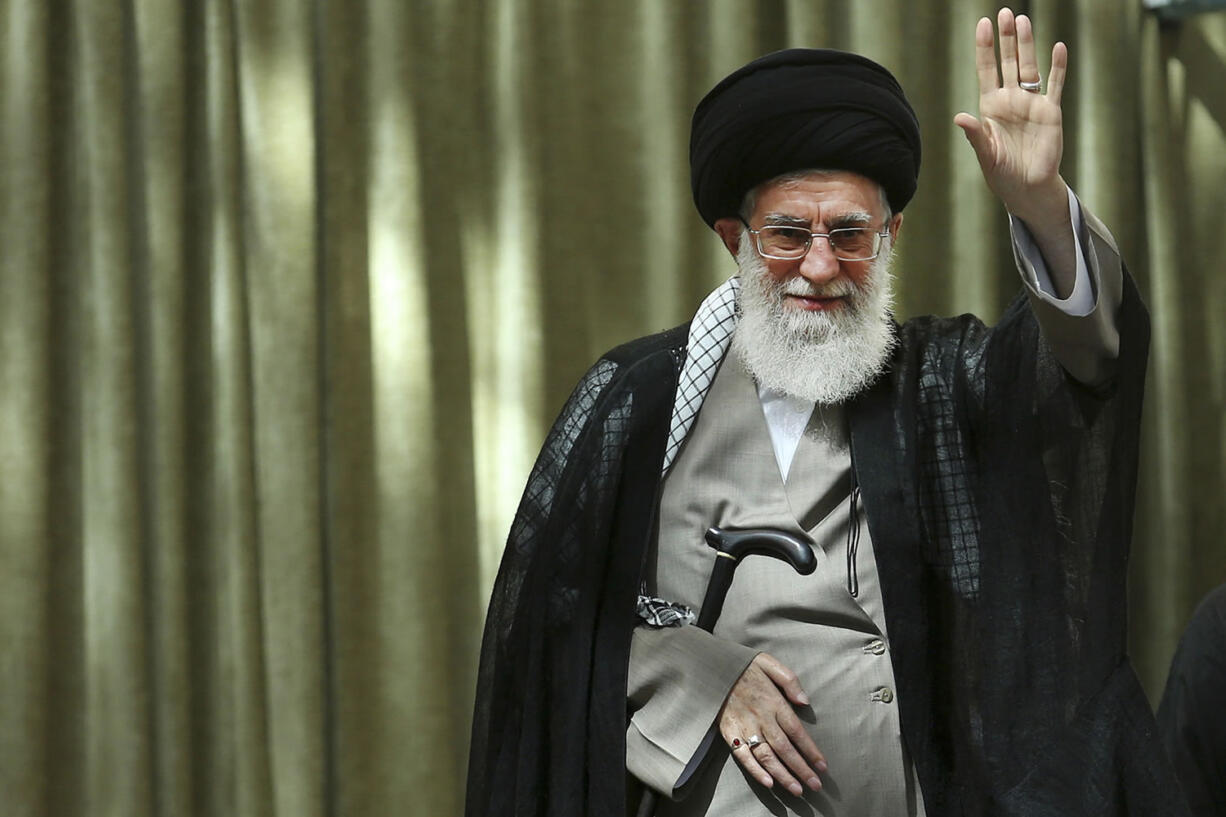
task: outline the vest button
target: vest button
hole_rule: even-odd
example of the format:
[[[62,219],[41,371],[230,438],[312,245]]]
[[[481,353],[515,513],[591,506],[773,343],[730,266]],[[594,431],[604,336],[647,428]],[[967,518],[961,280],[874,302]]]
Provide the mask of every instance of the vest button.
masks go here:
[[[887,704],[891,703],[894,699],[894,695],[891,689],[887,687],[883,687],[874,695],[875,699]]]
[[[873,639],[864,646],[863,650],[866,654],[881,655],[886,652],[886,646],[883,640],[879,639]]]

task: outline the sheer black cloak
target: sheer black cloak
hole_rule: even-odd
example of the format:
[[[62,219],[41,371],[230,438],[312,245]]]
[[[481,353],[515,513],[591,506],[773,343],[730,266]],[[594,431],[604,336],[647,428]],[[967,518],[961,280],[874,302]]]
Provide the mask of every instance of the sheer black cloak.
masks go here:
[[[1185,815],[1154,732],[1153,717],[1125,653],[1125,574],[1135,486],[1140,404],[1148,342],[1148,320],[1131,280],[1125,275],[1118,374],[1107,390],[1093,394],[1070,381],[1051,355],[1023,296],[991,330],[972,316],[915,319],[899,327],[899,348],[888,373],[848,407],[853,455],[876,553],[892,647],[902,724],[930,815]],[[627,658],[645,546],[653,530],[663,450],[687,334],[685,326],[617,348],[599,361],[580,382],[546,440],[514,522],[488,613],[478,684],[469,773],[467,815],[623,817]]]

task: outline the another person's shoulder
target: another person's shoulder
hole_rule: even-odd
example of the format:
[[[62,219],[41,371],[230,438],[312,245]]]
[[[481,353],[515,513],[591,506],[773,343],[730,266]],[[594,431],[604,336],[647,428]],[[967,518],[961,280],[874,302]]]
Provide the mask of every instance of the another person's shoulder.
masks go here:
[[[1170,671],[1159,712],[1160,722],[1174,713],[1169,710],[1185,705],[1180,699],[1188,694],[1199,696],[1206,702],[1215,699],[1226,676],[1226,585],[1220,585],[1204,597],[1196,607],[1181,637],[1171,664]]]
[[[1210,592],[1198,605],[1185,630],[1174,655],[1161,701],[1156,714],[1157,727],[1164,746],[1177,772],[1194,815],[1207,817],[1226,816],[1226,722],[1220,702],[1221,691],[1226,680],[1226,584]]]
[[[1219,586],[1207,594],[1198,605],[1191,618],[1185,633],[1185,638],[1193,640],[1199,644],[1212,645],[1226,653],[1226,584]]]

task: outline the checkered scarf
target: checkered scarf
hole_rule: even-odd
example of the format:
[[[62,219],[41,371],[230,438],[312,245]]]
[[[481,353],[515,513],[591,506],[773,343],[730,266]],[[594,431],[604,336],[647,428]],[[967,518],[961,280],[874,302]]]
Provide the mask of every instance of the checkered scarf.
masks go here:
[[[712,292],[701,304],[691,323],[687,344],[687,355],[680,375],[672,413],[669,436],[663,462],[663,474],[667,475],[707,396],[720,364],[728,350],[737,320],[736,304],[740,285],[740,278],[732,277]],[[646,625],[652,627],[679,626],[696,621],[696,614],[686,606],[648,595],[642,587],[637,606],[637,615]]]
[[[740,285],[740,278],[732,277],[716,289],[703,301],[691,323],[688,339],[686,360],[680,375],[673,410],[668,441],[663,462],[663,473],[667,474],[709,391],[720,364],[728,350],[737,320],[736,304]]]

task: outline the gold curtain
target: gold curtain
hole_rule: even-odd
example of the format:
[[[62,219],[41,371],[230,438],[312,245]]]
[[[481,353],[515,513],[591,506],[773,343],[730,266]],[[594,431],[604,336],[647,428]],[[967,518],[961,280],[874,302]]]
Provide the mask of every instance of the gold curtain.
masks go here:
[[[900,313],[975,311],[994,318],[1015,289],[1004,222],[951,118],[977,102],[972,57],[974,20],[995,10],[980,0],[761,1],[391,0],[0,0],[0,466],[0,798],[6,815],[286,815],[460,814],[479,626],[504,535],[536,447],[573,382],[597,354],[619,341],[683,321],[732,265],[691,208],[686,167],[689,111],[711,83],[752,56],[791,44],[858,49],[896,71],[920,113],[925,143],[921,191],[909,208],[900,249]],[[1226,464],[1226,249],[1226,17],[1217,13],[1165,28],[1125,0],[1035,0],[1030,7],[1044,52],[1057,37],[1071,44],[1065,176],[1114,231],[1152,309],[1155,326],[1132,583],[1134,653],[1151,694],[1158,694],[1175,641],[1197,597],[1225,578]]]

